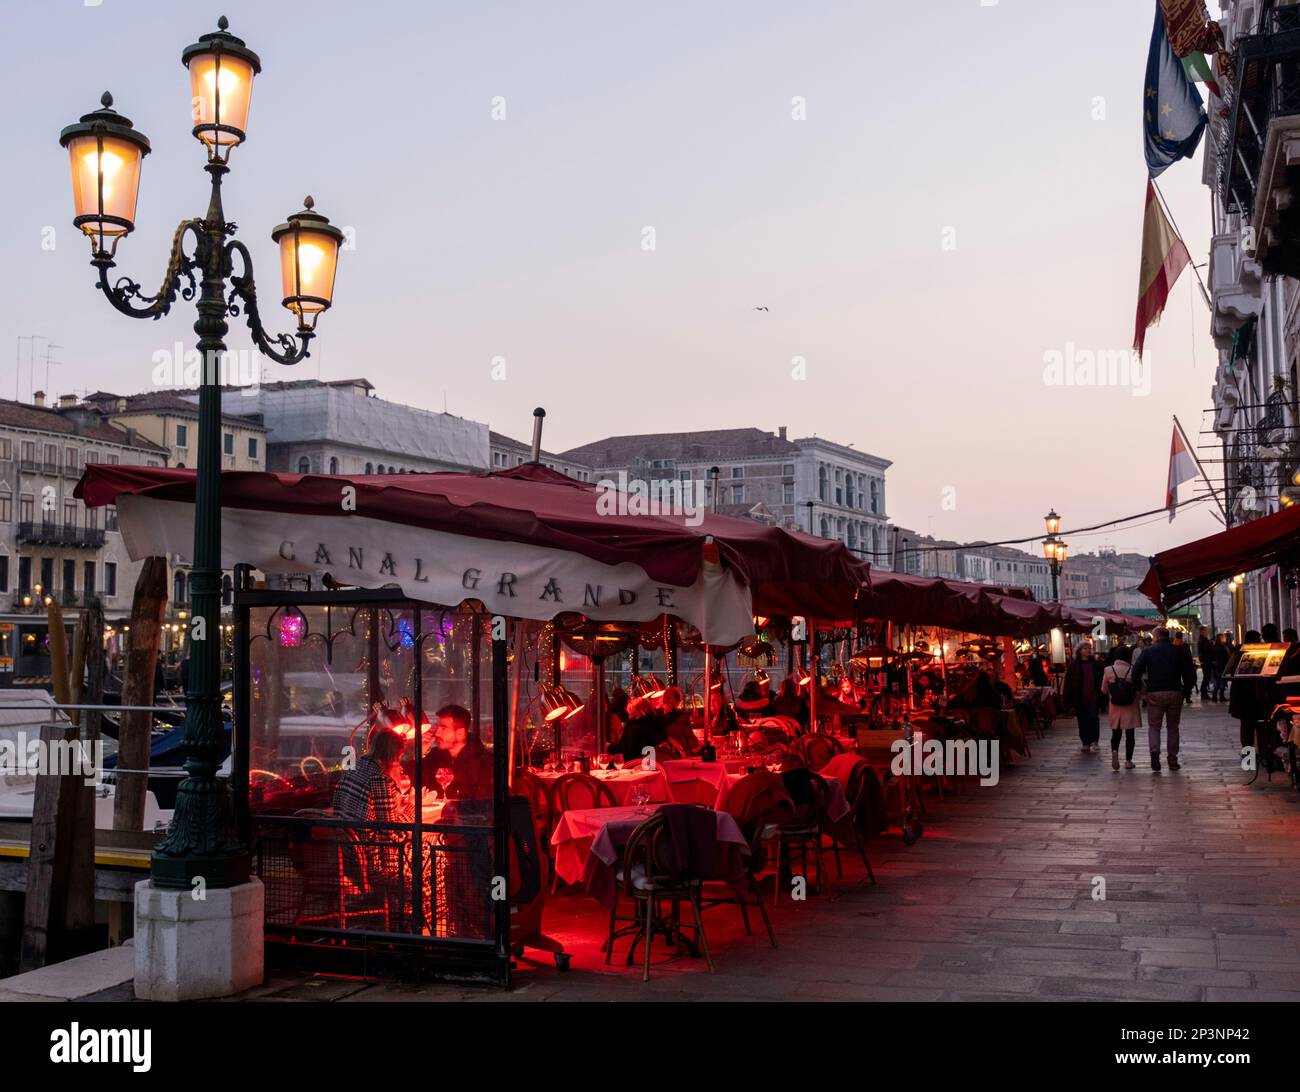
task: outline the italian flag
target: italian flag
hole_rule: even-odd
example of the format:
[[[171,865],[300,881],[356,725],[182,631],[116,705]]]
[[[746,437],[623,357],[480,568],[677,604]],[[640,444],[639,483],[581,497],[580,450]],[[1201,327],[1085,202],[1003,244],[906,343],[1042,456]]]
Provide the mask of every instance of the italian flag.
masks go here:
[[[1198,476],[1198,470],[1194,459],[1187,447],[1179,428],[1175,424],[1172,435],[1167,485],[1166,504],[1170,523],[1174,518],[1177,505],[1177,489],[1181,483],[1193,480]]]
[[[1140,356],[1143,350],[1146,329],[1156,322],[1163,310],[1170,291],[1182,270],[1191,261],[1187,249],[1164,214],[1152,181],[1148,179],[1144,220],[1138,298],[1136,316],[1134,349]]]
[[[1221,99],[1223,98],[1218,85],[1214,78],[1207,58],[1204,53],[1193,51],[1180,59],[1189,80],[1194,83],[1204,83],[1213,94]]]

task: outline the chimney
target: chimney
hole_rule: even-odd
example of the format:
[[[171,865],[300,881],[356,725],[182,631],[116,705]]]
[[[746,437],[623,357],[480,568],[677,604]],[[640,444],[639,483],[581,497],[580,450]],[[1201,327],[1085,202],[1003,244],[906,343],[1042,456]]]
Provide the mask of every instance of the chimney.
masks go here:
[[[133,427],[128,427],[125,429],[126,435],[126,445],[132,447],[136,445],[137,437],[137,429]]]
[[[45,392],[41,391],[34,391],[32,397],[34,406],[38,408],[44,408],[45,402]]]
[[[75,394],[64,394],[59,397],[58,406],[60,410],[73,408],[78,403]]]
[[[779,439],[783,441],[787,441],[787,426],[783,425],[778,427],[778,431]]]
[[[118,398],[116,402],[116,413],[124,413],[127,411],[128,403],[126,398]]]

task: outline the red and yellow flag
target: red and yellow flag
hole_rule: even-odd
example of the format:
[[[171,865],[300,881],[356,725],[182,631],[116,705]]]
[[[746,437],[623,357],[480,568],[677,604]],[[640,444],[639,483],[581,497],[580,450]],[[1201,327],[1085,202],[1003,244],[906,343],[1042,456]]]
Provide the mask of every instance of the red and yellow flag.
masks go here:
[[[1152,182],[1148,178],[1143,229],[1142,250],[1136,318],[1134,350],[1140,355],[1143,350],[1146,330],[1157,321],[1164,308],[1170,291],[1184,267],[1190,262],[1189,253],[1163,212]]]

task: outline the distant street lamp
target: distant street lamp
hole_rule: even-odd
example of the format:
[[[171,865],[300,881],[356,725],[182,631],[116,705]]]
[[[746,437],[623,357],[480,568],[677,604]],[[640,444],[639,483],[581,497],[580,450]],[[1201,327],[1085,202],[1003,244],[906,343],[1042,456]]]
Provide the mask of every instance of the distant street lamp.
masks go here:
[[[168,313],[179,292],[186,301],[196,299],[198,347],[204,358],[199,394],[199,445],[196,478],[192,595],[194,632],[186,698],[186,778],[180,783],[170,830],[153,855],[150,874],[156,887],[188,890],[199,876],[211,887],[230,887],[248,880],[251,861],[235,835],[228,789],[216,776],[221,739],[220,644],[221,553],[220,549],[221,397],[220,358],[226,350],[227,317],[243,313],[257,348],[276,362],[290,366],[307,357],[319,314],[330,307],[342,232],[312,208],[311,197],[271,233],[279,247],[283,304],[298,318],[295,334],[268,335],[260,319],[250,252],[233,238],[237,226],[225,219],[220,188],[234,147],[245,140],[252,85],[262,66],[257,55],[229,31],[224,15],[216,32],[205,34],[181,53],[189,74],[195,136],[205,145],[211,189],[206,215],[182,221],[177,227],[162,285],[155,295],[144,295],[138,283],[124,276],[110,282],[117,246],[134,228],[142,162],[151,149],[148,139],[112,108],[112,96],[105,92],[99,108],[63,130],[59,142],[69,151],[76,225],[89,237],[100,290],[115,309],[132,318],[157,319]],[[193,254],[184,252],[185,237],[193,237]],[[233,272],[236,255],[242,272]]]
[[[1047,532],[1047,536],[1043,541],[1044,558],[1048,561],[1052,579],[1052,600],[1059,603],[1059,577],[1066,559],[1068,548],[1067,544],[1059,538],[1060,517],[1053,508],[1044,518]]]

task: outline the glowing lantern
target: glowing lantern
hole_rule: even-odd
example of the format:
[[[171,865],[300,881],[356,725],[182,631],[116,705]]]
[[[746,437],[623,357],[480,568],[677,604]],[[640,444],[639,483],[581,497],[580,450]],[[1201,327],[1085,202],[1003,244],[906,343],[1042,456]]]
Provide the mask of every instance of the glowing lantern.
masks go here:
[[[112,256],[119,239],[133,230],[143,156],[150,152],[150,143],[144,135],[133,128],[131,121],[112,109],[112,95],[105,92],[101,99],[101,109],[82,116],[79,122],[62,129],[59,143],[69,150],[74,206],[74,224],[90,237],[95,255]]]
[[[331,305],[339,249],[344,239],[343,232],[329,223],[327,218],[313,211],[314,200],[309,196],[304,199],[304,209],[290,216],[272,232],[272,240],[279,244],[280,250],[283,297],[283,304],[305,324],[309,315],[313,327],[316,316]]]
[[[224,16],[218,21],[219,31],[204,35],[182,52],[182,61],[190,75],[193,134],[207,146],[210,159],[226,162],[231,148],[245,140],[254,77],[260,72],[260,59],[242,40],[228,33],[228,21]]]

